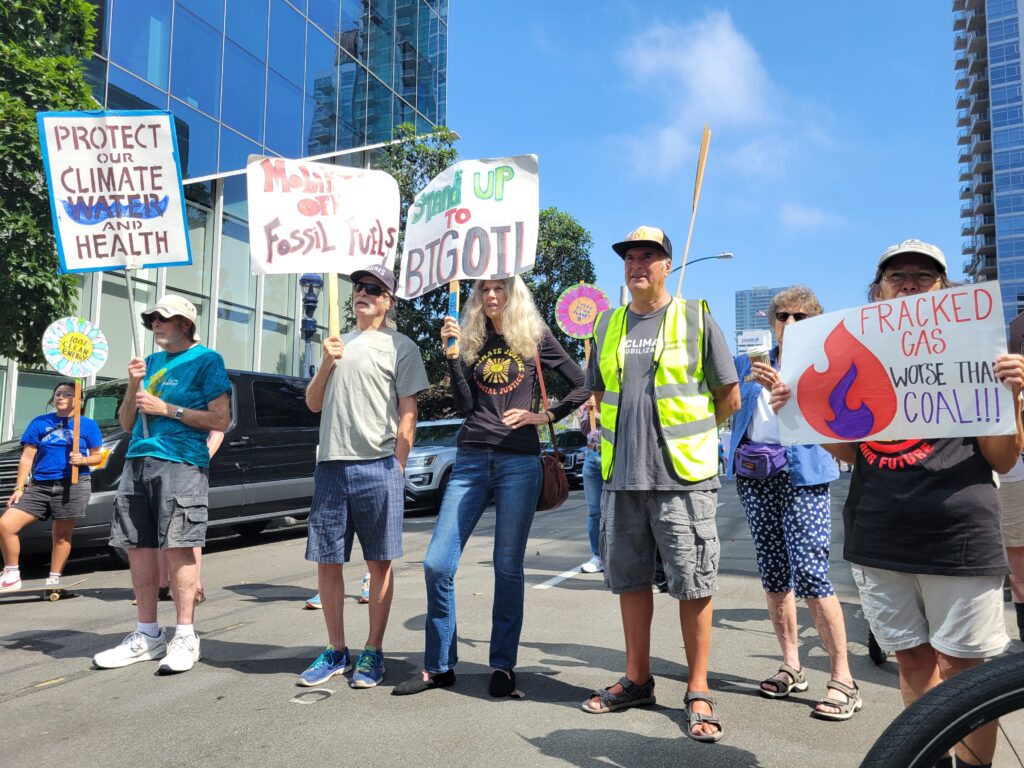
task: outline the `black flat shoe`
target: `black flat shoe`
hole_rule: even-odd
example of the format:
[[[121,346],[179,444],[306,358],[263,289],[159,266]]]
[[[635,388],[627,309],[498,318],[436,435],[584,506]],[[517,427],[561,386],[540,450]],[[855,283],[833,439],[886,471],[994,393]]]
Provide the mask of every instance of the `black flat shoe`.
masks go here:
[[[401,696],[417,694],[429,690],[437,688],[450,687],[455,683],[456,677],[453,668],[445,672],[433,675],[425,681],[420,673],[413,678],[397,685],[392,690],[391,695]]]
[[[508,696],[512,694],[516,689],[515,680],[515,671],[511,670],[507,672],[500,670],[494,670],[491,674],[488,691],[491,696],[497,698]]]

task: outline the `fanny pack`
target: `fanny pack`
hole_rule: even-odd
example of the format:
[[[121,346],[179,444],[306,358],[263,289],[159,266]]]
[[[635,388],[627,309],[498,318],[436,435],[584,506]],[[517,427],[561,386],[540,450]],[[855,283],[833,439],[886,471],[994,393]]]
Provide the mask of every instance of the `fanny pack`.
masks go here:
[[[736,474],[747,479],[764,480],[773,476],[783,469],[787,463],[786,450],[785,446],[746,441],[740,444],[736,451],[735,468]]]

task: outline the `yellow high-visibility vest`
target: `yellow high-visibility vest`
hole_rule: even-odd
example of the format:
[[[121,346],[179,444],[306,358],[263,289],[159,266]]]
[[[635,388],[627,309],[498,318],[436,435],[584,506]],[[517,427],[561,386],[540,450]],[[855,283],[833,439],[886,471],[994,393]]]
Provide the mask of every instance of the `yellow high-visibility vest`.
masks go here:
[[[684,300],[673,298],[662,319],[653,356],[656,426],[667,468],[678,479],[690,482],[704,480],[716,475],[718,468],[718,438],[713,398],[705,382],[702,360],[705,302],[701,300]],[[626,336],[627,306],[600,314],[595,324],[594,337],[604,389],[600,409],[602,470],[603,480],[610,481],[614,465],[616,433],[618,429],[619,400],[624,372],[624,351]]]

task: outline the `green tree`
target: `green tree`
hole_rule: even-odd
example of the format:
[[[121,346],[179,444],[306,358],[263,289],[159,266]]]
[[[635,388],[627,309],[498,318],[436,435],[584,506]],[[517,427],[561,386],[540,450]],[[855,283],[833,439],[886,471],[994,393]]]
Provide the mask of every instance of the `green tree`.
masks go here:
[[[388,172],[398,181],[401,202],[399,254],[404,241],[407,213],[416,195],[436,176],[456,162],[459,153],[453,148],[456,135],[443,126],[427,136],[417,138],[414,125],[406,123],[395,128],[395,138],[403,141],[382,148],[372,164],[374,168]],[[399,302],[396,317],[399,330],[415,341],[420,348],[430,382],[440,382],[446,374],[447,367],[439,340],[440,319],[446,314],[448,297],[447,291],[437,290],[412,300]],[[465,298],[468,286],[462,285],[462,297]]]
[[[0,252],[0,328],[0,354],[24,364],[43,363],[40,341],[45,328],[56,318],[74,313],[78,281],[74,275],[58,275],[56,249],[35,115],[40,111],[97,109],[81,64],[92,54],[94,6],[87,0],[4,0],[0,5]]]

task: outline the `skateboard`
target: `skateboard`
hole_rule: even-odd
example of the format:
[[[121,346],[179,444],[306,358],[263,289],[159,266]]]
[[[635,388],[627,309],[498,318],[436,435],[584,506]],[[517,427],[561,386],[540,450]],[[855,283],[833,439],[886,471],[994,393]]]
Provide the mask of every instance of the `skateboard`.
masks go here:
[[[0,592],[0,599],[8,597],[12,597],[28,593],[33,593],[38,592],[43,600],[47,600],[51,602],[55,602],[61,599],[70,589],[79,585],[88,579],[86,577],[75,581],[67,581],[57,585],[23,586],[21,589],[7,592]]]

